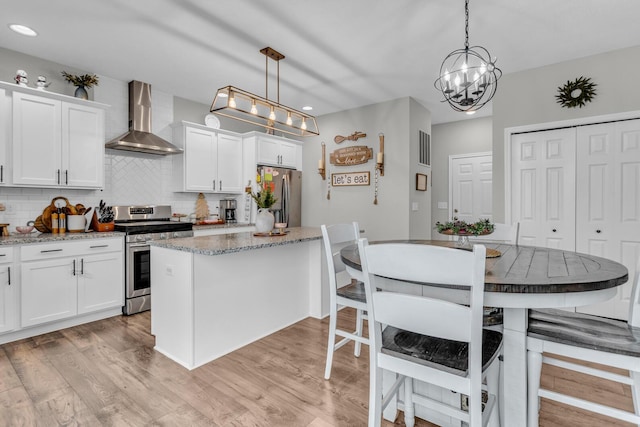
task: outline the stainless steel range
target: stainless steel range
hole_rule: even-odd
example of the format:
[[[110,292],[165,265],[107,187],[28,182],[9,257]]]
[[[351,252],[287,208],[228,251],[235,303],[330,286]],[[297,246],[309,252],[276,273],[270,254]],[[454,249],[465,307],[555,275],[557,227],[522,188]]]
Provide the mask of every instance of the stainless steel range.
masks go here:
[[[126,315],[134,314],[151,309],[150,297],[151,289],[150,264],[150,241],[180,237],[193,237],[192,224],[189,222],[177,222],[171,221],[171,206],[114,206],[115,222],[115,231],[125,232],[125,304],[122,311]]]

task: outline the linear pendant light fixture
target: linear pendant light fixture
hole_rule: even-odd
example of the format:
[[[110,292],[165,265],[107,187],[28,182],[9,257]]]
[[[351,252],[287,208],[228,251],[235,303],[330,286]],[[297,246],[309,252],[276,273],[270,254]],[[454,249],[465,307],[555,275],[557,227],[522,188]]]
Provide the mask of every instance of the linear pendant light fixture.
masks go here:
[[[275,131],[297,136],[305,136],[320,135],[315,117],[308,114],[280,104],[279,93],[279,61],[286,57],[268,46],[259,51],[266,56],[265,74],[266,92],[264,98],[233,86],[225,86],[218,90],[211,106],[210,111],[219,115],[263,127],[272,132]],[[268,68],[269,58],[277,62],[277,101],[268,100]]]
[[[448,102],[454,110],[471,114],[479,109],[491,100],[497,90],[497,82],[502,74],[501,70],[495,66],[496,58],[492,60],[488,50],[481,46],[469,47],[469,0],[465,0],[465,43],[464,48],[453,51],[446,57],[441,66],[439,78],[435,81],[434,85],[444,96],[443,102]]]

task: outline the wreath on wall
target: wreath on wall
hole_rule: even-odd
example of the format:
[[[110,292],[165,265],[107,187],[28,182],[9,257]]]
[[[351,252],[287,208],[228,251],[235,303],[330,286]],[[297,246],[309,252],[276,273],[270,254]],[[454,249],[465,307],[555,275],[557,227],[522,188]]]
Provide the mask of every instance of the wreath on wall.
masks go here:
[[[591,102],[592,98],[596,95],[595,87],[598,86],[590,80],[592,79],[581,76],[574,81],[568,81],[564,86],[558,87],[558,95],[556,95],[557,102],[563,107],[573,108],[577,107],[582,108],[587,102]]]

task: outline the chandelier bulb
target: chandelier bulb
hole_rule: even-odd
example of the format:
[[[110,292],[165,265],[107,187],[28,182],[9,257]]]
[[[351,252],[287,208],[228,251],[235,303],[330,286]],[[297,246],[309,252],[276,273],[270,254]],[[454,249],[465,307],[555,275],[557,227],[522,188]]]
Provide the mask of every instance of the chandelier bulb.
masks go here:
[[[444,80],[448,83],[450,80],[450,74],[448,69],[446,69],[443,78],[444,76]]]
[[[234,92],[230,92],[228,103],[229,107],[234,108],[236,108],[237,105],[236,104],[235,97],[233,93]]]
[[[299,127],[303,130],[306,130],[307,128],[306,122],[304,117],[302,120],[301,127]]]
[[[461,67],[461,69],[462,73],[466,74],[468,70],[468,66],[466,62],[464,62]]]
[[[456,75],[454,79],[454,83],[456,87],[459,87],[461,83],[461,81],[460,77],[456,72]]]
[[[286,124],[290,126],[291,126],[293,122],[292,121],[291,112],[288,112],[287,115]]]
[[[251,114],[257,115],[258,111],[256,105],[256,101],[254,100],[252,100],[252,104],[250,112],[251,112]]]
[[[276,118],[274,107],[271,107],[270,113],[269,115],[269,119],[271,120],[275,120]]]

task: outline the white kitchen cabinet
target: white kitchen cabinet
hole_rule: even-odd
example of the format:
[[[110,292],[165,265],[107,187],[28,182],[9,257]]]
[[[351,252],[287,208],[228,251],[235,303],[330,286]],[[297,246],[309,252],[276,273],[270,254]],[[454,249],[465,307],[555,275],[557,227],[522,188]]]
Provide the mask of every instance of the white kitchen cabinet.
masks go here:
[[[55,97],[50,97],[15,91],[12,96],[12,146],[13,184],[44,187],[87,188],[102,188],[104,179],[104,171],[105,114],[103,109],[89,105],[63,101]]]
[[[16,291],[17,287],[15,270],[13,260],[13,247],[7,247],[5,248],[0,248],[0,333],[10,331],[15,328],[15,323]]]
[[[26,245],[21,248],[21,324],[22,328],[72,317],[109,308],[120,307],[124,304],[123,238],[110,238],[75,241],[66,241],[34,245]]]
[[[280,137],[270,135],[256,134],[252,137],[255,138],[257,153],[257,163],[263,165],[281,166],[291,168],[297,168],[298,152],[299,145],[293,142],[288,141]]]
[[[173,156],[174,176],[177,184],[176,191],[238,194],[243,192],[242,165],[243,150],[241,137],[234,133],[211,129],[204,126],[183,122],[174,128],[174,143],[184,149],[184,153]]]
[[[11,98],[5,89],[0,88],[0,186],[6,185],[12,183],[12,178],[10,165],[11,153],[10,149],[11,145]]]

